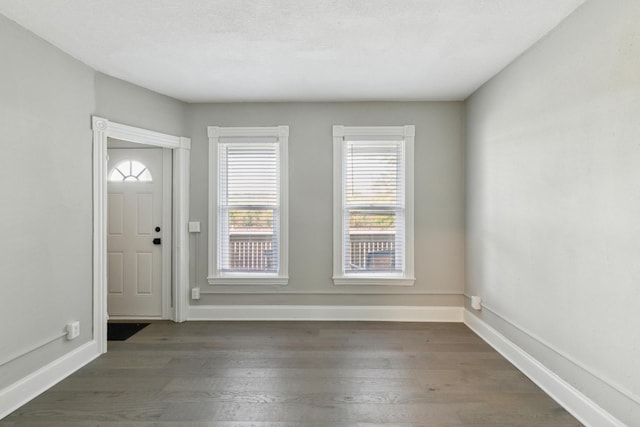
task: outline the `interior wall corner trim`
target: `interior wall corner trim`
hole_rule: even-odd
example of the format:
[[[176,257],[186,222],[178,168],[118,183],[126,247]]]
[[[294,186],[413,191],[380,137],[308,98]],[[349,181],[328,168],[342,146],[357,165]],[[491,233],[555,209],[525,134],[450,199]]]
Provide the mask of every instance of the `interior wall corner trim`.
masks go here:
[[[0,391],[0,420],[14,411],[50,388],[99,356],[100,354],[97,342],[92,340],[64,355],[27,376],[8,386]]]
[[[449,306],[348,306],[334,305],[330,306],[322,305],[204,305],[202,306],[190,306],[188,310],[188,320],[240,320],[263,321],[286,320],[294,321],[298,320],[321,321],[387,321],[410,322],[463,322],[463,307]]]
[[[536,359],[481,319],[468,310],[464,310],[464,323],[529,378],[582,423],[587,426],[600,427],[624,427],[627,425],[606,411]]]

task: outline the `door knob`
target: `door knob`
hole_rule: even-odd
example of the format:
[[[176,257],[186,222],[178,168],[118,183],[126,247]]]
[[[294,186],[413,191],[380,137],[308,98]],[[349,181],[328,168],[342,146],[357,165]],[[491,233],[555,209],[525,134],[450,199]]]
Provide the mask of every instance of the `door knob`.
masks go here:
[[[162,231],[161,230],[161,228],[157,226],[156,228],[155,226],[155,231],[158,232]]]
[[[156,245],[160,245],[161,243],[161,238],[154,238],[153,240],[153,244]]]

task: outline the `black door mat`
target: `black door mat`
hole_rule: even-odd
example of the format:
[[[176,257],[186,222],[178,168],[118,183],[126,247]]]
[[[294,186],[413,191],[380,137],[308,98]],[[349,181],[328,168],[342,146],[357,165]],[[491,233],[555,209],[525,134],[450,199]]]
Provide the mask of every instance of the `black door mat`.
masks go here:
[[[151,323],[108,323],[107,328],[107,339],[113,341],[122,341],[126,340],[150,324]]]

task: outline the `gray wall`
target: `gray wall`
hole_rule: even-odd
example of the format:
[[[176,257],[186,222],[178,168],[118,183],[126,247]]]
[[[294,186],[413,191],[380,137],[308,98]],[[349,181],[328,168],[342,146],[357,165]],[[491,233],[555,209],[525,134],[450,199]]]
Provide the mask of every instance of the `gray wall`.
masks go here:
[[[119,79],[101,73],[95,72],[95,90],[96,104],[95,115],[123,124],[164,133],[176,136],[186,136],[185,120],[186,104],[174,99],[151,91]]]
[[[2,137],[2,154],[0,158],[0,194],[4,195],[0,208],[0,323],[0,363],[7,362],[0,366],[0,390],[92,339],[92,150],[91,115],[95,114],[117,122],[181,136],[185,135],[185,118],[186,104],[94,71],[6,18],[0,14],[0,51],[3,57],[0,72],[0,129]],[[81,336],[75,340],[51,339],[64,333],[66,323],[75,320],[81,321]]]
[[[24,353],[62,333],[68,321],[77,320],[81,321],[81,336],[72,342],[60,338],[0,367],[0,389],[92,339],[92,189],[90,116],[94,107],[93,71],[7,19],[0,14],[0,51],[2,55],[0,70],[0,133],[2,140],[2,153],[0,159],[0,292],[0,360],[4,361]]]
[[[191,219],[201,221],[202,233],[191,236],[191,281],[205,292],[213,292],[217,295],[205,295],[197,304],[269,304],[422,305],[461,305],[464,275],[464,146],[462,103],[266,103],[190,105],[188,109],[189,133],[192,139],[191,174]],[[416,282],[413,287],[373,286],[334,286],[332,280],[332,128],[333,124],[354,125],[416,125],[415,152],[415,224]],[[206,131],[209,125],[228,126],[258,126],[289,125],[290,239],[290,281],[288,286],[211,286],[206,283],[207,264],[208,141]]]
[[[640,119],[640,3],[636,0],[590,0],[560,26],[467,100],[468,165],[468,254],[468,295],[480,295],[487,304],[480,316],[561,376],[629,425],[640,425],[640,344],[638,328],[640,324]]]

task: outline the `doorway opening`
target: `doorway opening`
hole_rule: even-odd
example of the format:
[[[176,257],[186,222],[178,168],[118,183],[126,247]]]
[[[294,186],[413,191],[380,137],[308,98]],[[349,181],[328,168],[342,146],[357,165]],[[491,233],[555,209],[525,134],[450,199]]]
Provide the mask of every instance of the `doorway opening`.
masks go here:
[[[107,190],[107,312],[110,320],[155,319],[171,319],[170,309],[173,305],[171,287],[171,150],[120,141],[108,138]]]
[[[109,165],[108,160],[108,150],[111,140],[111,145],[125,144],[131,146],[166,149],[162,162],[163,166],[170,169],[172,173],[168,178],[168,212],[161,221],[163,225],[152,225],[153,219],[142,224],[143,228],[151,226],[150,238],[167,242],[167,249],[162,251],[163,267],[169,271],[166,275],[168,283],[163,296],[161,314],[157,318],[167,318],[177,322],[186,320],[188,296],[188,212],[190,139],[161,133],[109,121],[108,119],[94,116],[92,120],[93,138],[93,183],[94,195],[93,222],[94,226],[93,239],[93,288],[94,292],[93,313],[94,338],[101,354],[107,351],[107,331],[108,309],[107,304],[109,291],[108,270],[115,267],[109,265],[108,235],[109,225],[109,190],[108,183],[109,173],[121,174],[124,180],[150,182],[149,177],[154,178],[154,172],[151,167],[146,175],[132,159],[127,168],[126,159],[122,160],[123,165]],[[153,275],[147,267],[152,264],[152,251],[143,251],[139,258],[142,276],[136,277],[139,294],[148,293],[151,281],[145,275]],[[149,196],[144,194],[141,199],[148,202]],[[116,166],[122,166],[122,170],[118,172]],[[155,237],[154,233],[161,233],[161,237]],[[152,206],[145,202],[142,207]],[[160,176],[167,176],[160,171]],[[155,232],[156,227],[161,231]],[[143,315],[150,318],[155,316]]]

